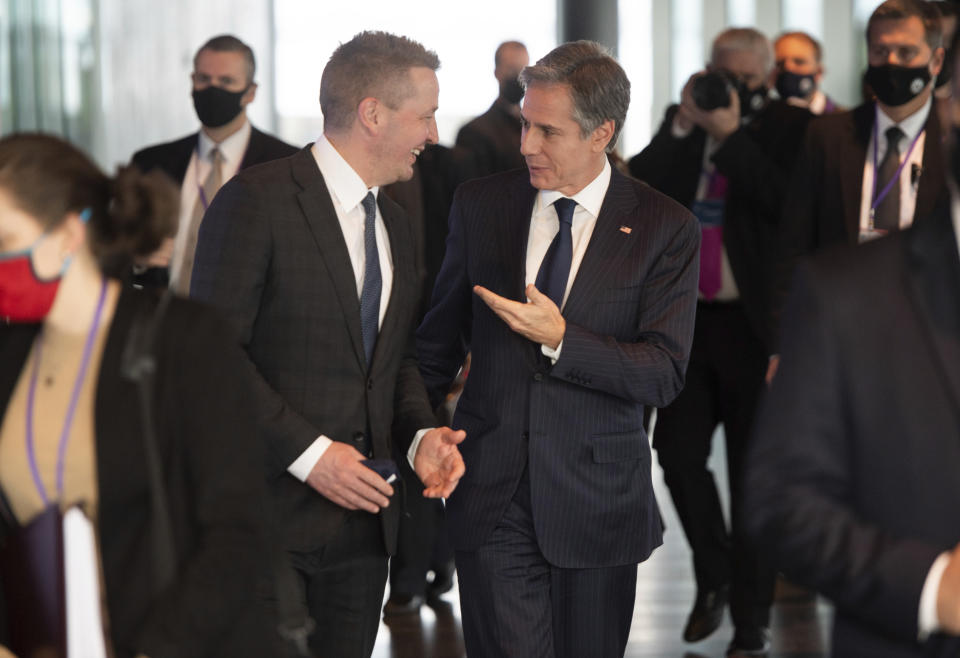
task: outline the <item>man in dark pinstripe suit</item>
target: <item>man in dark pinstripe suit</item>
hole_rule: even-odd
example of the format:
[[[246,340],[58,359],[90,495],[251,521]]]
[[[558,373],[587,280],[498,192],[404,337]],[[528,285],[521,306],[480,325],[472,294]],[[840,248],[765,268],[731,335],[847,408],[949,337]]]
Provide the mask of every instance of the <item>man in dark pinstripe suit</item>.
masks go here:
[[[632,619],[637,566],[661,543],[662,524],[650,480],[650,452],[643,426],[643,405],[665,406],[681,389],[692,335],[696,298],[699,231],[692,214],[672,200],[612,169],[606,155],[615,143],[629,104],[629,82],[621,68],[597,43],[577,42],[560,46],[520,75],[525,87],[521,151],[529,168],[465,183],[455,197],[445,258],[434,292],[431,309],[417,333],[421,370],[434,404],[441,399],[469,349],[473,353],[472,369],[452,424],[468,433],[461,447],[467,471],[447,506],[459,577],[466,647],[470,656],[622,656]]]

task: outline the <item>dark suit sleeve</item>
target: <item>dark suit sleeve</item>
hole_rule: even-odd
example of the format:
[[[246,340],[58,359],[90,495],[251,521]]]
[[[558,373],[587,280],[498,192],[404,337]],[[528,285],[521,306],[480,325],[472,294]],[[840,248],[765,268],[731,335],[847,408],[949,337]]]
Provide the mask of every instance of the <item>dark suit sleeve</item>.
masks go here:
[[[679,172],[689,169],[687,165],[688,155],[691,150],[698,150],[694,144],[696,128],[690,134],[682,138],[675,137],[672,132],[672,124],[680,106],[674,105],[667,109],[663,121],[648,145],[638,154],[631,158],[628,164],[629,171],[632,176],[673,197],[683,204],[687,201],[670,192],[676,185],[675,177],[680,176]],[[700,153],[694,153],[694,158],[698,157]],[[699,159],[695,165],[699,170]]]
[[[755,215],[772,224],[778,223],[802,137],[806,126],[807,113],[801,111],[797,114],[779,111],[774,106],[764,120],[766,125],[760,129],[751,130],[751,126],[743,126],[727,138],[714,153],[712,159],[719,171],[745,192],[744,198],[749,198],[754,206]]]
[[[284,398],[273,389],[258,370],[248,351],[252,338],[265,288],[272,252],[270,209],[264,206],[265,191],[254,187],[253,183],[240,175],[230,180],[217,194],[205,215],[200,230],[191,284],[191,297],[208,302],[224,310],[236,329],[245,354],[244,372],[252,387],[262,433],[266,440],[277,469],[283,471],[322,433],[290,406]]]
[[[771,287],[771,333],[775,351],[780,329],[780,317],[796,266],[801,256],[813,252],[817,243],[816,228],[819,224],[818,211],[820,205],[819,196],[824,188],[823,177],[823,165],[826,155],[824,147],[824,136],[818,129],[818,122],[813,122],[806,134],[803,148],[789,184],[786,189],[776,250],[774,277]],[[842,221],[843,217],[837,217],[837,222]]]
[[[162,387],[160,405],[174,435],[176,469],[184,469],[172,479],[186,482],[185,490],[170,500],[186,508],[187,517],[197,532],[197,541],[181,559],[175,582],[156,603],[140,635],[139,651],[154,658],[169,656],[203,656],[215,653],[225,634],[241,632],[237,620],[257,602],[258,574],[266,562],[264,502],[266,498],[259,443],[253,430],[252,415],[239,372],[243,356],[235,342],[223,339],[230,332],[212,312],[193,309],[189,318],[171,308],[170,319],[179,316],[180,321],[167,324],[161,361]]]
[[[469,349],[472,318],[472,291],[467,272],[467,258],[465,232],[462,210],[462,194],[458,190],[451,209],[445,255],[434,289],[430,308],[417,333],[417,353],[419,357],[420,368],[432,407],[436,409],[443,400],[465,359]]]
[[[621,342],[609,336],[598,335],[582,327],[568,323],[564,334],[560,356],[550,372],[552,376],[639,403],[661,407],[670,403],[682,388],[691,344],[696,306],[699,265],[698,259],[700,236],[699,227],[692,215],[670,202],[670,207],[660,211],[678,213],[679,220],[669,224],[677,227],[644,282],[639,302],[637,336],[636,342]]]
[[[855,451],[849,438],[853,431],[844,402],[862,364],[847,363],[838,337],[858,328],[838,326],[834,307],[842,302],[831,296],[832,280],[802,266],[786,310],[780,369],[759,415],[747,465],[744,490],[746,528],[778,568],[797,582],[811,586],[832,598],[845,613],[910,643],[916,640],[920,594],[927,574],[940,549],[930,544],[901,536],[896,536],[854,513],[858,485],[852,478]]]

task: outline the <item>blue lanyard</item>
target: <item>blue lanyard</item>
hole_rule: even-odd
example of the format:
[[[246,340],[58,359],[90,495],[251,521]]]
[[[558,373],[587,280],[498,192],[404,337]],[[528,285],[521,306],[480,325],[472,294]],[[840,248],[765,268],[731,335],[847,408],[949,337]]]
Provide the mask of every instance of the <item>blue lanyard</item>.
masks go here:
[[[92,324],[86,339],[82,361],[73,388],[58,445],[56,472],[57,495],[62,498],[63,488],[65,455],[71,428],[79,397],[92,354],[94,343],[99,327],[107,290],[107,280],[103,278],[100,293]],[[51,504],[40,476],[35,454],[33,421],[36,389],[40,359],[41,359],[43,334],[42,329],[37,341],[35,355],[28,392],[26,419],[26,448],[32,476],[45,508]]]
[[[878,135],[879,111],[875,104],[875,120],[873,126],[873,169],[872,202],[870,208],[871,227],[875,210],[889,193],[894,184],[899,184],[901,172],[908,161],[913,150],[921,135],[925,134],[925,128],[920,131],[912,141],[909,148],[898,167],[893,177],[887,183],[878,195],[877,190],[878,166],[879,168],[878,157],[879,146]]]

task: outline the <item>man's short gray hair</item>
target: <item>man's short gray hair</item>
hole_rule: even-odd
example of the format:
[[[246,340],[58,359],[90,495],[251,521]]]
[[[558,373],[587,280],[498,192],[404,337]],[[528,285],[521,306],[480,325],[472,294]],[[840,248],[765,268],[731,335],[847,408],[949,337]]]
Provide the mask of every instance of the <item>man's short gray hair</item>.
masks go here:
[[[613,120],[615,125],[614,132],[605,149],[610,153],[614,148],[625,121],[630,99],[630,83],[624,71],[604,46],[595,42],[582,40],[560,45],[531,66],[525,68],[520,75],[521,84],[526,88],[538,84],[554,84],[569,86],[573,105],[573,118],[580,127],[581,137],[585,138],[606,121]]]
[[[322,74],[319,99],[326,129],[345,130],[353,124],[360,101],[373,96],[394,110],[415,92],[410,82],[409,69],[422,66],[436,72],[440,65],[439,56],[414,40],[382,31],[366,31],[358,34],[349,41],[340,45],[332,54]]]
[[[734,51],[753,51],[760,57],[765,74],[769,74],[774,65],[774,52],[769,40],[760,32],[753,28],[730,28],[717,35],[712,44],[711,57],[711,62],[715,63],[722,53]]]

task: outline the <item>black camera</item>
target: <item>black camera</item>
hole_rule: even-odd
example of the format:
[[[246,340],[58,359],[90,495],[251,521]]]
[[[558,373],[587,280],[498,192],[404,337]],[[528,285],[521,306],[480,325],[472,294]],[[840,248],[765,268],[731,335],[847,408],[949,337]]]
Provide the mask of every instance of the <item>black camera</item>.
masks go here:
[[[707,111],[730,106],[730,93],[735,87],[728,75],[718,71],[708,71],[694,79],[691,91],[693,100],[700,109]]]

